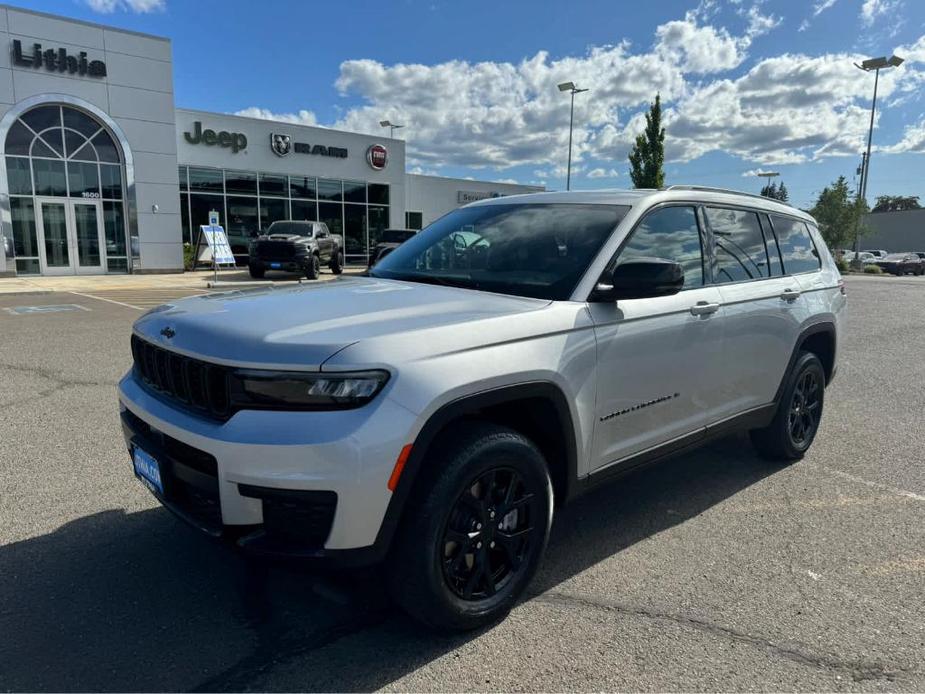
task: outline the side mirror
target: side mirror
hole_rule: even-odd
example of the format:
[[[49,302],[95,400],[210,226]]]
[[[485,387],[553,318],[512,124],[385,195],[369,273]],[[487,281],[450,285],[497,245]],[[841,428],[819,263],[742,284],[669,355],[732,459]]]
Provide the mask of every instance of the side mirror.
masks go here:
[[[682,289],[684,282],[684,272],[680,263],[660,258],[638,258],[619,263],[611,273],[604,273],[596,286],[591,298],[592,301],[607,302],[625,299],[651,298],[676,294]]]

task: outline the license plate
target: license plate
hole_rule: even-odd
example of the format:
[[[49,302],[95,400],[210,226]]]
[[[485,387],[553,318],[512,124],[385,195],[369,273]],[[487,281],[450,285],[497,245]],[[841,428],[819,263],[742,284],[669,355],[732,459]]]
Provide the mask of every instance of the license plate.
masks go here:
[[[281,267],[281,263],[277,262],[271,262],[270,265],[271,268],[279,268]]]
[[[155,458],[140,448],[136,446],[133,447],[132,456],[133,465],[136,476],[152,491],[162,495],[164,491],[160,471],[159,463]]]

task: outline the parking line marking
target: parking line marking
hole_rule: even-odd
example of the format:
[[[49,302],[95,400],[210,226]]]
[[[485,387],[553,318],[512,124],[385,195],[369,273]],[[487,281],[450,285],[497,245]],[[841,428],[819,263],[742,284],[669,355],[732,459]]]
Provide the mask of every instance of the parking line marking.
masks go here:
[[[822,465],[815,464],[812,466],[836,476],[865,485],[869,487],[889,492],[896,495],[912,499],[918,501],[925,501],[925,495],[918,494],[916,493],[869,480],[838,470]]]
[[[98,300],[107,302],[137,310],[145,310],[141,307],[130,304],[110,299],[89,294],[86,294],[78,292],[69,292],[75,295]]]

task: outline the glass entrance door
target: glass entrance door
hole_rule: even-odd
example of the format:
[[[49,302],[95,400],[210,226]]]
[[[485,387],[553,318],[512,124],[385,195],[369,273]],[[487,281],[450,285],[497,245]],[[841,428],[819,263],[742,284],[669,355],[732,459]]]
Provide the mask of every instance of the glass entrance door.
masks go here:
[[[40,260],[43,274],[90,274],[103,272],[105,261],[105,248],[103,241],[101,203],[95,202],[37,198],[37,228],[41,253]]]

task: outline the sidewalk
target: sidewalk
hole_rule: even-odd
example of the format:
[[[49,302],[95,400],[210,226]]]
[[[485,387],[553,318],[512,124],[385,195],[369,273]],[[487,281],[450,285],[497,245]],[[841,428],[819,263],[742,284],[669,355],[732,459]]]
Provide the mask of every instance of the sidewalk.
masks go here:
[[[208,290],[213,280],[213,272],[209,270],[199,270],[190,272],[169,274],[132,274],[77,276],[35,276],[8,278],[0,278],[0,294],[34,294],[56,292],[90,292],[104,290],[127,290],[190,288]],[[245,286],[263,286],[273,284],[286,285],[298,282],[296,275],[280,274],[265,280],[253,280],[246,269],[219,271],[218,279],[223,289],[236,285]],[[324,269],[317,281],[328,281],[337,277]],[[349,267],[344,269],[344,274],[358,274],[366,268]]]

